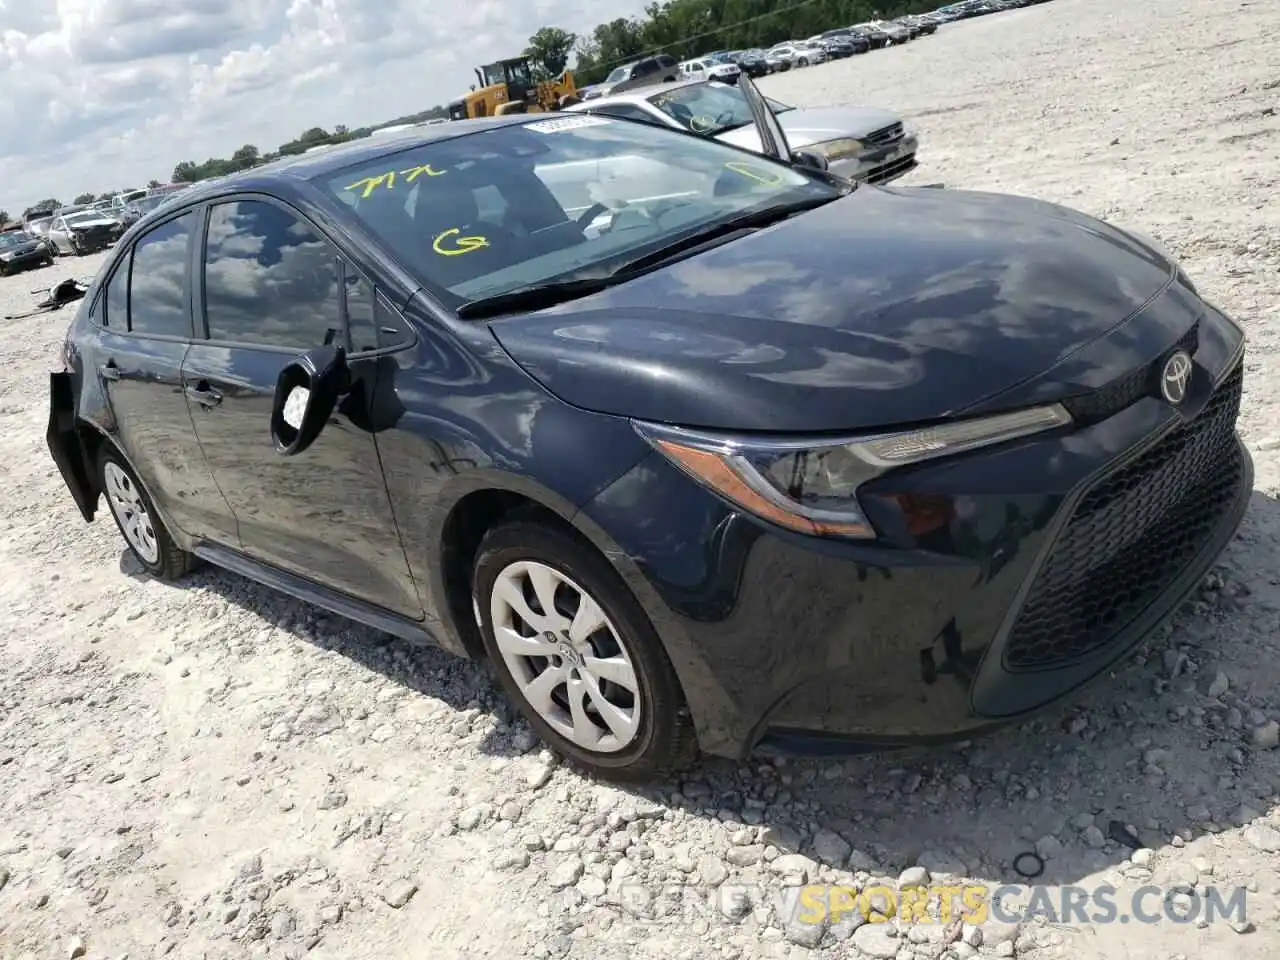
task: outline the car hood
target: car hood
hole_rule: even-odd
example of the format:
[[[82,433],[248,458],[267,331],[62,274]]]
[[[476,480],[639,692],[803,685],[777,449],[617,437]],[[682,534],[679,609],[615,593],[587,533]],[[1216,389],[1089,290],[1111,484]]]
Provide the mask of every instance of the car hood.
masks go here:
[[[491,324],[493,334],[518,364],[561,400],[598,412],[697,427],[752,431],[849,431],[948,417],[1019,386],[1020,396],[1053,397],[1052,367],[1131,317],[1170,283],[1174,266],[1136,238],[1097,220],[1048,203],[1005,195],[924,188],[863,187],[841,200],[691,256],[598,294]],[[1133,363],[1119,354],[1109,363]]]
[[[0,255],[16,256],[33,252],[42,246],[43,242],[38,239],[32,239],[0,248]]]
[[[838,107],[795,108],[776,114],[791,147],[797,149],[832,140],[850,137],[860,138],[903,120],[900,116],[890,111],[873,107],[846,106]],[[757,152],[762,148],[759,133],[753,123],[717,135],[716,139]]]

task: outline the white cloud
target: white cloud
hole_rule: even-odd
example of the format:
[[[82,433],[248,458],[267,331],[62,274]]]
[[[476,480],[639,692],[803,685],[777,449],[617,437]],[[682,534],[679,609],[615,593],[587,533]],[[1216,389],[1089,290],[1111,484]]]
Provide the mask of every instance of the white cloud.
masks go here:
[[[167,180],[176,162],[226,156],[247,142],[269,151],[313,126],[374,124],[443,103],[468,89],[475,65],[521,52],[529,35],[545,24],[587,34],[598,22],[640,13],[645,0],[538,0],[520,5],[512,0],[472,0],[458,4],[409,0],[0,0],[0,144],[0,207],[15,213],[49,196],[68,202],[75,194],[134,186],[153,178]]]

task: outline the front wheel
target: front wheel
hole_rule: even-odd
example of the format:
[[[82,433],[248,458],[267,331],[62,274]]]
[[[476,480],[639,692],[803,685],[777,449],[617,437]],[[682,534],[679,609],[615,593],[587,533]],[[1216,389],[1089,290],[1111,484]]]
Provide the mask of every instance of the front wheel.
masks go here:
[[[809,60],[806,58],[801,58],[798,65],[801,67],[805,67],[809,66]]]
[[[698,755],[693,725],[679,682],[653,626],[626,584],[601,556],[569,534],[537,520],[513,520],[490,529],[482,542],[473,576],[473,599],[486,650],[502,685],[539,736],[557,752],[592,774],[617,780],[642,781],[665,777],[688,767]]]
[[[176,580],[195,567],[195,557],[177,546],[157,513],[150,497],[120,454],[105,441],[99,456],[99,483],[118,527],[133,555],[150,574],[162,580]]]

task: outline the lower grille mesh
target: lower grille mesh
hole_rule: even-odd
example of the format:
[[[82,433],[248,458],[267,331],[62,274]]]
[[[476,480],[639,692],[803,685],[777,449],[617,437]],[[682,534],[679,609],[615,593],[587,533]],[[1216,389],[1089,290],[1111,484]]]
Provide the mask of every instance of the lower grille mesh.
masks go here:
[[[1219,387],[1198,418],[1169,432],[1141,456],[1102,479],[1083,497],[1037,576],[1011,632],[1004,654],[1005,667],[1014,672],[1050,668],[1081,659],[1104,647],[1166,589],[1208,541],[1237,496],[1243,467],[1233,435],[1242,393],[1243,370],[1240,365]]]

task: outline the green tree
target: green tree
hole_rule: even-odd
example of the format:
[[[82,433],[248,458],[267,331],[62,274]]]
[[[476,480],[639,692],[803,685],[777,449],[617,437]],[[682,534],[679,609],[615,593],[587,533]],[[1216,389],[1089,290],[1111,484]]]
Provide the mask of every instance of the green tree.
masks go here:
[[[6,224],[9,222],[10,218],[9,212],[6,210],[0,209],[0,224]]]
[[[77,195],[72,202],[75,204],[88,204],[93,202],[96,198],[94,194],[90,192],[86,192]]]
[[[235,151],[230,158],[230,163],[237,169],[247,169],[257,165],[260,161],[260,153],[257,146],[250,144],[245,144]]]
[[[147,186],[150,190],[162,186],[161,181],[154,179],[148,180]]]
[[[536,71],[548,76],[557,76],[564,71],[577,40],[577,35],[566,31],[558,27],[546,26],[536,31],[528,40],[528,45],[524,52],[530,59]]]

